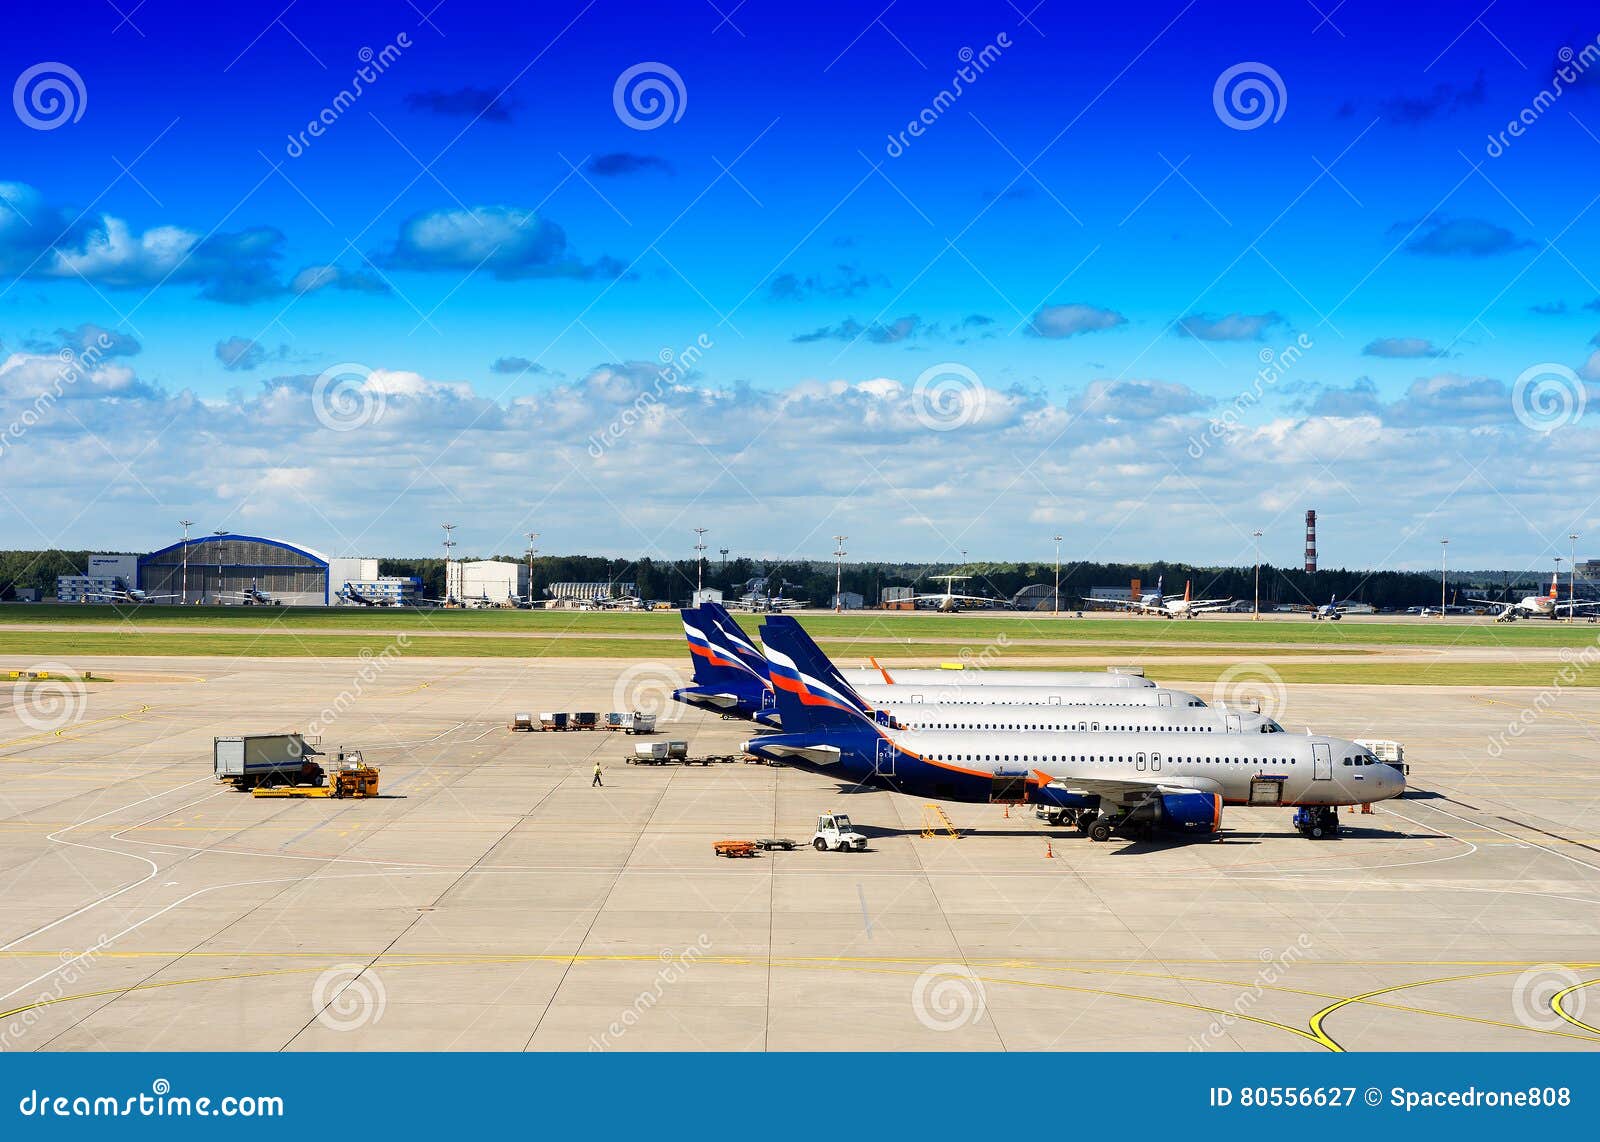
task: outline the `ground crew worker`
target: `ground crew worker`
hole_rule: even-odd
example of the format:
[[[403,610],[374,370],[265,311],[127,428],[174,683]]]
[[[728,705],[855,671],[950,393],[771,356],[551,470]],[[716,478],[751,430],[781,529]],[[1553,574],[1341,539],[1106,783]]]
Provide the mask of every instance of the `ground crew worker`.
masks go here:
[[[596,760],[593,773],[593,779],[591,787],[599,786],[603,788],[603,782],[601,777],[602,769],[600,762]]]

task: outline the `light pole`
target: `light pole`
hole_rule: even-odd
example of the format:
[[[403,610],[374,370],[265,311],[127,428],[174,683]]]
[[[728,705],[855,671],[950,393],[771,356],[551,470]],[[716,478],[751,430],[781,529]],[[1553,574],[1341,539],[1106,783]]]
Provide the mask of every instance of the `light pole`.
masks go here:
[[[1060,545],[1064,537],[1056,533],[1053,537],[1055,545],[1055,565],[1053,607],[1053,615],[1059,617],[1060,610],[1059,605],[1060,577]]]
[[[1446,586],[1447,564],[1447,547],[1449,542],[1449,538],[1441,538],[1441,596],[1440,619],[1444,619],[1446,615]]]
[[[727,563],[727,558],[730,552],[730,548],[719,548],[721,559],[721,564],[720,568],[722,572],[726,573]]]
[[[847,553],[844,547],[844,543],[848,536],[840,534],[833,536],[835,540],[836,578],[835,613],[842,613],[842,560]]]
[[[529,542],[527,550],[528,563],[527,594],[526,598],[530,611],[533,605],[533,561],[537,551],[535,543],[540,533],[531,532],[526,534]]]
[[[1569,567],[1569,605],[1568,622],[1575,621],[1575,606],[1576,540],[1579,536],[1575,533],[1571,533],[1568,537],[1571,544],[1571,561]]]
[[[193,524],[192,520],[184,519],[179,521],[183,529],[183,536],[181,558],[182,567],[181,576],[181,586],[180,605],[187,605],[187,572],[189,529]]]
[[[458,526],[452,523],[446,522],[441,525],[444,532],[443,546],[444,560],[445,590],[445,600],[447,604],[454,600],[450,581],[451,549],[456,545],[452,538],[452,532]]]
[[[1255,543],[1254,590],[1253,621],[1259,621],[1260,614],[1259,605],[1260,583],[1260,541],[1264,532],[1256,530],[1252,533]]]
[[[695,547],[697,554],[697,576],[696,603],[700,602],[700,596],[703,589],[703,567],[704,553],[707,548],[703,538],[709,529],[701,527],[693,528],[697,536],[697,543]]]

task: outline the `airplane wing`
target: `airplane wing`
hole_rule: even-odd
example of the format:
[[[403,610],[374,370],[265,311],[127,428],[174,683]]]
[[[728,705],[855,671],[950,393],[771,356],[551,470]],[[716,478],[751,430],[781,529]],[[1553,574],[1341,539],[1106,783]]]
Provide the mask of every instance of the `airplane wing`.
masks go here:
[[[1554,607],[1555,611],[1574,610],[1582,610],[1600,607],[1600,602],[1585,602],[1581,601],[1572,603],[1560,602],[1556,603]]]
[[[1218,599],[1192,600],[1189,606],[1189,610],[1216,609],[1232,604],[1234,600],[1230,598]]]
[[[1211,779],[1194,777],[1168,778],[1157,775],[1130,775],[1119,777],[1067,777],[1053,778],[1041,771],[1035,771],[1035,776],[1050,787],[1069,792],[1096,796],[1121,804],[1135,803],[1154,793],[1220,793],[1221,785]]]
[[[1141,600],[1103,599],[1095,599],[1096,604],[1107,605],[1120,609],[1147,611],[1152,609]]]

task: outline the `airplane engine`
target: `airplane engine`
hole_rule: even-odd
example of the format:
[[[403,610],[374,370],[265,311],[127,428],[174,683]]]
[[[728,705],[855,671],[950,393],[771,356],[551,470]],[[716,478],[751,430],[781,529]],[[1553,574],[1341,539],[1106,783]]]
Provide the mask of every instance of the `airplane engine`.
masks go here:
[[[1160,826],[1169,831],[1181,833],[1212,833],[1221,830],[1222,800],[1220,795],[1196,792],[1160,795],[1155,803]]]

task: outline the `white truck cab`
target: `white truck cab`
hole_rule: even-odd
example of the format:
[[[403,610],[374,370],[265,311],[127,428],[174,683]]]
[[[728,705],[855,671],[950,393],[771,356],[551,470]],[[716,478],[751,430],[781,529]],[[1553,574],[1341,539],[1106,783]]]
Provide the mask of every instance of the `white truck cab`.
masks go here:
[[[854,830],[847,815],[830,813],[819,816],[817,828],[812,839],[812,845],[818,851],[865,851],[867,847],[867,838]]]

